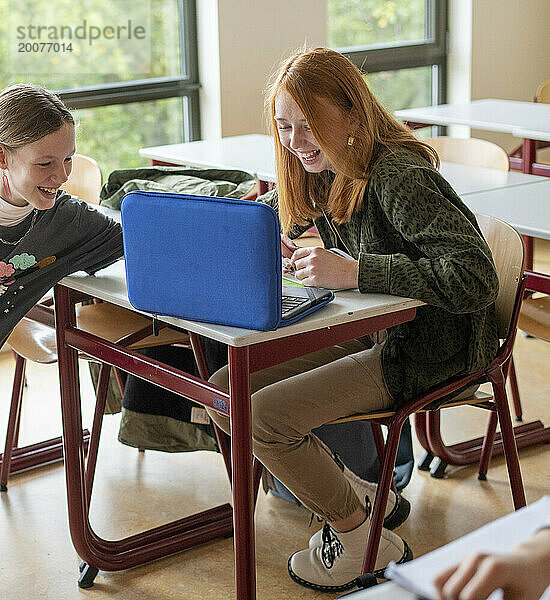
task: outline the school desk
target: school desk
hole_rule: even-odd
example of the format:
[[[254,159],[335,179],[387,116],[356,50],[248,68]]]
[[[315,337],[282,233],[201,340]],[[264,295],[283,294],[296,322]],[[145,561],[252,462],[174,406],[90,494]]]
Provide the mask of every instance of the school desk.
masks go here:
[[[510,167],[520,169],[525,173],[531,173],[537,175],[550,176],[550,165],[535,163],[535,151],[536,141],[548,141],[550,137],[550,105],[542,103],[524,102],[496,99],[484,99],[468,102],[399,110],[393,114],[414,128],[432,125],[463,125],[482,130],[508,133],[523,140],[522,158],[510,157]]]
[[[260,185],[260,193],[267,191],[268,185],[276,181],[273,140],[271,136],[255,134],[216,139],[145,148],[140,149],[140,155],[150,159],[154,165],[186,165],[191,167],[244,170],[255,175]],[[455,163],[442,162],[440,171],[460,196],[487,190],[538,182],[540,178],[530,175],[462,165]]]
[[[256,596],[255,554],[253,510],[254,506],[249,373],[307,353],[413,319],[421,302],[382,294],[362,294],[353,290],[337,293],[335,300],[325,308],[294,324],[274,331],[263,332],[169,318],[161,320],[229,345],[230,388],[228,392],[195,377],[79,330],[76,326],[74,305],[84,294],[131,309],[127,296],[123,261],[119,261],[93,276],[79,273],[63,279],[55,288],[55,295],[66,477],[70,534],[76,551],[86,564],[85,570],[92,582],[98,569],[109,571],[127,569],[219,537],[234,534],[236,581],[236,599],[253,600]],[[121,540],[105,540],[94,532],[89,522],[84,477],[84,458],[77,354],[78,350],[98,360],[118,367],[207,406],[216,408],[230,416],[232,429],[231,448],[233,510],[226,504]]]

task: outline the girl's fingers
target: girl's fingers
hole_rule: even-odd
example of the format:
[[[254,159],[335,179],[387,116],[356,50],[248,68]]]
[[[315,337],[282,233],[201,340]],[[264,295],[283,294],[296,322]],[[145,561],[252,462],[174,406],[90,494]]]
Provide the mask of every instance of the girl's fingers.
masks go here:
[[[462,560],[455,572],[451,574],[442,589],[441,597],[445,600],[449,600],[459,598],[460,594],[476,575],[478,570],[487,557],[487,554],[475,554]]]

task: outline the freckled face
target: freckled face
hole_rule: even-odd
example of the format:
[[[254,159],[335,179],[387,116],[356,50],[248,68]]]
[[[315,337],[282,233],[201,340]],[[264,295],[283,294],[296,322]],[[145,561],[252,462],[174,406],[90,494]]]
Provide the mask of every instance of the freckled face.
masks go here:
[[[275,119],[281,144],[299,158],[305,170],[311,173],[318,173],[332,168],[328,159],[323,152],[310,129],[300,108],[293,98],[285,91],[280,91],[275,100]]]
[[[16,206],[22,206],[29,204],[40,210],[45,210],[54,206],[57,190],[67,181],[72,169],[72,157],[75,152],[75,129],[73,124],[65,123],[58,130],[34,142],[28,144],[10,152],[0,153],[0,168],[5,169],[7,174],[12,194],[11,200],[3,198]]]

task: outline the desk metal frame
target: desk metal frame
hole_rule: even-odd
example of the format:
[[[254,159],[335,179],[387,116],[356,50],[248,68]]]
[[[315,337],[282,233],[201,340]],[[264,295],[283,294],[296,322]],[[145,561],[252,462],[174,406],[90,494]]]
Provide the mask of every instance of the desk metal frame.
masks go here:
[[[89,566],[108,571],[118,571],[160,558],[219,537],[234,534],[236,593],[237,600],[254,600],[256,596],[254,521],[254,487],[251,430],[249,374],[253,372],[316,350],[408,321],[415,317],[416,308],[402,308],[389,313],[241,347],[229,346],[230,388],[228,392],[198,378],[80,330],[76,326],[74,305],[82,295],[61,283],[55,289],[56,322],[60,375],[64,449],[70,534],[77,553]],[[82,433],[82,421],[77,356],[79,350],[99,361],[114,366],[231,416],[231,447],[233,510],[226,504],[120,540],[112,541],[100,538],[93,530],[89,522]]]

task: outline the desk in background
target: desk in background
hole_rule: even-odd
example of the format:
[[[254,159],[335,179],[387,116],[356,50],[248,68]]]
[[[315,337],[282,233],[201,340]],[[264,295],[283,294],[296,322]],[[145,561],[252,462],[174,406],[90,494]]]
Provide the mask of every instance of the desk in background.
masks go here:
[[[537,175],[550,176],[550,165],[535,163],[535,141],[548,141],[550,137],[550,105],[541,103],[515,101],[495,99],[483,99],[465,103],[447,104],[395,111],[395,116],[403,120],[414,128],[430,125],[463,125],[478,129],[511,134],[516,137],[523,138],[523,149],[522,158],[509,157],[511,168],[521,169],[525,173],[531,173]]]
[[[154,164],[167,165],[183,165],[202,168],[235,169],[252,172],[260,183],[260,193],[267,191],[268,185],[276,181],[273,139],[268,135],[253,134],[223,138],[139,149],[140,155],[150,159]],[[530,175],[462,165],[455,163],[442,162],[440,171],[459,195],[463,195],[493,189],[539,182],[542,178]]]
[[[268,184],[276,182],[275,171],[275,164],[273,139],[269,136],[260,134],[250,134],[223,138],[212,140],[207,140],[145,148],[138,150],[141,156],[151,159],[153,165],[182,165],[201,168],[230,169],[244,170],[253,174],[260,184],[259,194],[266,192]]]
[[[463,197],[464,202],[473,212],[486,214],[497,217],[509,223],[522,235],[545,239],[550,239],[550,179],[537,184],[497,190],[490,190],[467,195]]]

